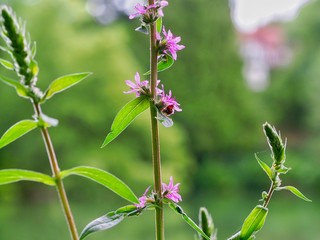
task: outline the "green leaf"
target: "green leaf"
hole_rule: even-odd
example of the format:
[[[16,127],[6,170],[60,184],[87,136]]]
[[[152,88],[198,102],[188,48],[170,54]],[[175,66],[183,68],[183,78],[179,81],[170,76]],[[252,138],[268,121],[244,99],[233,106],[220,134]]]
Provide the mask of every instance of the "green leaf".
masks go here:
[[[156,28],[158,33],[160,33],[162,29],[162,17],[159,17],[156,21]]]
[[[19,82],[15,80],[13,80],[4,76],[1,76],[0,74],[0,80],[4,82],[6,84],[10,86],[15,88],[18,95],[25,98],[28,98],[28,89],[23,85]]]
[[[54,95],[57,93],[61,92],[73,86],[81,81],[91,74],[92,73],[76,73],[74,74],[66,75],[59,78],[55,80],[51,83],[46,91],[44,96],[42,100],[43,102],[48,99],[49,99]]]
[[[14,68],[14,66],[11,62],[0,58],[0,64],[4,67],[9,70],[13,70]]]
[[[278,190],[276,191],[284,190],[288,190],[295,195],[300,198],[306,201],[311,202],[313,201],[309,199],[305,196],[296,188],[292,186],[285,186],[283,187],[279,187],[274,190]]]
[[[110,133],[107,136],[102,146],[103,147],[110,143],[112,141],[123,131],[128,127],[135,118],[147,109],[149,108],[150,104],[149,98],[145,96],[141,96],[139,97],[134,99],[128,103],[119,111],[114,120],[112,124]]]
[[[76,175],[84,177],[96,182],[100,184],[109,189],[121,197],[133,203],[139,203],[138,199],[130,188],[123,182],[119,179],[113,175],[103,170],[97,168],[82,166],[78,167],[76,167],[71,169],[62,171],[61,173],[61,177],[64,178],[71,175]]]
[[[160,72],[166,70],[171,67],[174,63],[174,58],[173,60],[172,56],[166,54],[158,64],[157,67],[158,65],[158,72]]]
[[[125,214],[116,214],[115,212],[111,212],[107,214],[94,220],[87,225],[83,230],[80,235],[79,240],[81,240],[88,236],[88,235],[93,233],[96,232],[106,230],[111,228],[115,226],[123,220],[125,216]]]
[[[256,159],[258,162],[260,166],[267,175],[272,182],[273,176],[273,174],[271,169],[266,163],[259,159],[257,155],[255,154]]]
[[[22,120],[11,127],[4,133],[0,140],[0,149],[19,138],[37,127],[37,121],[31,120]]]
[[[122,207],[116,210],[115,213],[118,214],[125,214],[123,213],[131,214],[139,211],[141,210],[137,209],[137,207],[133,205],[128,205],[123,207]]]
[[[54,186],[55,184],[55,179],[50,176],[40,173],[32,171],[17,169],[6,169],[4,170],[0,170],[0,185],[2,185],[20,181],[32,181],[42,183],[50,186]]]
[[[210,237],[208,237],[196,223],[188,216],[187,215],[179,205],[173,203],[169,203],[169,207],[175,211],[177,213],[181,215],[184,221],[188,224],[203,237],[208,240],[210,240]]]
[[[283,165],[282,164],[280,168],[276,170],[278,172],[276,173],[282,174],[286,174],[289,170],[290,172],[291,168],[288,168]]]
[[[174,63],[174,58],[173,60],[172,56],[165,54],[163,58],[158,62],[157,66],[158,72],[160,72],[166,70],[171,67]],[[150,75],[151,72],[149,71],[143,74],[144,75]]]
[[[245,220],[242,226],[240,234],[240,240],[246,240],[248,239],[262,228],[264,224],[268,211],[268,209],[260,205],[259,205],[257,206],[256,206]]]
[[[131,216],[140,214],[140,210],[138,210],[135,206],[129,205],[131,206],[126,206],[118,209],[118,210],[110,212],[105,215],[94,220],[87,225],[83,230],[80,235],[79,240],[81,240],[88,236],[88,235],[92,233],[109,229],[115,226],[121,222],[124,218]]]

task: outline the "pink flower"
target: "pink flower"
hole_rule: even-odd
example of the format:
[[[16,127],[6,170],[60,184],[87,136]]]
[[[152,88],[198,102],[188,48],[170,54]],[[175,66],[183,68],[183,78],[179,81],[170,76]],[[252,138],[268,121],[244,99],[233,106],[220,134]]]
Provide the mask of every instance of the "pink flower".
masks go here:
[[[169,116],[173,114],[174,114],[175,110],[179,112],[183,110],[180,108],[180,104],[176,101],[174,97],[172,97],[172,93],[170,89],[169,94],[167,94],[165,93],[163,85],[162,86],[162,90],[159,95],[160,95],[161,109],[160,109],[162,114],[166,115],[164,116]]]
[[[173,178],[171,175],[170,180],[170,181],[168,185],[164,183],[162,183],[162,191],[163,197],[164,197],[171,200],[176,203],[182,201],[181,195],[177,192],[179,192],[179,187],[180,183],[178,183],[174,185],[173,182]]]
[[[168,2],[166,1],[161,1],[159,2],[158,15],[159,17],[163,17],[164,15],[162,9],[164,7],[168,5]]]
[[[127,80],[125,81],[127,85],[131,88],[129,91],[124,92],[125,94],[134,93],[135,93],[138,98],[141,94],[145,95],[148,94],[149,88],[149,82],[146,80],[141,82],[140,80],[140,76],[138,72],[136,72],[135,77],[135,83],[130,80]]]
[[[185,47],[186,46],[182,45],[177,44],[181,41],[181,37],[175,37],[169,29],[167,33],[164,26],[162,32],[164,36],[164,40],[161,40],[160,34],[157,35],[157,39],[161,41],[159,47],[160,48],[160,52],[162,52],[166,54],[170,54],[173,58],[175,61],[177,58],[177,54],[176,52],[185,48]]]
[[[145,207],[147,202],[147,198],[148,199],[146,195],[147,195],[147,191],[148,192],[150,187],[148,187],[144,193],[139,199],[139,204],[134,204],[137,208],[141,209]]]
[[[136,12],[130,15],[129,14],[129,19],[131,19],[142,16],[143,16],[148,23],[150,21],[147,19],[150,19],[152,23],[152,20],[156,20],[157,17],[162,17],[163,15],[163,13],[162,8],[168,5],[168,2],[164,0],[160,1],[159,1],[154,4],[150,5],[142,5],[138,3],[135,7]],[[158,12],[155,17],[154,15],[155,15],[154,10],[158,10]],[[154,17],[150,16],[153,15]]]
[[[155,4],[147,6],[141,5],[139,2],[135,7],[136,12],[133,14],[129,15],[129,19],[131,19],[147,14],[149,10],[156,7],[156,5]]]

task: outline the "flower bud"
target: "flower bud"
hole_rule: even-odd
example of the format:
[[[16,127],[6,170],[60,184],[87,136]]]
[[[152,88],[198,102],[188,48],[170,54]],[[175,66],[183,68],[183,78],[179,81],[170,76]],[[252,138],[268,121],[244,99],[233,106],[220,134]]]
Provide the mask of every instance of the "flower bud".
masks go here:
[[[206,235],[210,237],[210,239],[216,239],[216,233],[211,215],[205,207],[201,207],[199,210],[199,226]],[[199,239],[204,239],[199,233]]]
[[[0,29],[0,33],[2,37],[5,41],[8,48],[8,52],[11,56],[14,62],[14,69],[20,78],[20,83],[26,86],[30,86],[35,85],[37,79],[38,69],[36,61],[33,59],[34,55],[32,52],[31,45],[26,36],[25,26],[22,22],[18,20],[12,9],[4,5],[0,9],[0,22],[1,26]]]
[[[264,133],[267,139],[269,147],[270,147],[272,153],[272,157],[275,162],[276,165],[281,165],[285,160],[285,144],[283,144],[280,134],[281,133],[278,134],[275,128],[270,125],[270,124],[266,122],[263,126]]]

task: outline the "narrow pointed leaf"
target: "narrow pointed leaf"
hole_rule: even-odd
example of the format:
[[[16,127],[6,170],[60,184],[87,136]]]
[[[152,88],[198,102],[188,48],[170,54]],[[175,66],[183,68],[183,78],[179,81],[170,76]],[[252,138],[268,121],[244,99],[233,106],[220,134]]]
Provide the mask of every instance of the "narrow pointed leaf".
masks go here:
[[[260,205],[256,206],[245,220],[241,229],[240,236],[239,240],[246,240],[248,239],[263,227],[268,211],[268,209]]]
[[[311,202],[313,201],[311,200],[305,196],[296,188],[292,186],[283,186],[285,187],[281,187],[274,189],[278,191],[283,190],[287,190],[289,191],[298,197],[306,201]]]
[[[266,163],[259,159],[257,155],[255,154],[256,159],[258,162],[260,166],[267,175],[272,182],[272,171],[271,169]]]
[[[0,58],[0,64],[4,67],[9,70],[13,70],[14,68],[14,66],[11,62]]]
[[[79,240],[83,239],[89,235],[95,232],[106,230],[111,228],[115,226],[121,222],[125,218],[131,216],[139,215],[141,211],[136,208],[135,206],[131,205],[117,209],[118,210],[114,211],[110,212],[105,215],[94,220],[87,225],[83,230],[80,235]]]
[[[210,240],[210,237],[208,237],[196,223],[188,216],[187,215],[179,205],[171,203],[169,203],[170,208],[174,210],[174,211],[182,216],[183,220],[203,237],[208,240]]]
[[[36,121],[30,120],[22,120],[11,127],[4,133],[0,140],[0,149],[12,142],[21,137],[32,130],[36,128],[38,123]]]
[[[89,223],[83,230],[80,235],[79,240],[81,240],[88,236],[88,235],[93,233],[96,232],[106,230],[111,228],[115,226],[123,220],[125,215],[123,214],[116,214],[113,212],[111,212],[104,216],[98,218]]]
[[[64,178],[71,175],[76,175],[84,177],[89,179],[100,184],[109,189],[121,197],[133,203],[139,203],[138,199],[130,188],[122,181],[118,178],[108,172],[105,171],[97,168],[82,166],[78,167],[76,167],[71,169],[62,171],[61,173],[61,177]]]
[[[162,60],[159,61],[157,65],[158,72],[160,72],[166,70],[171,67],[174,63],[174,59],[169,55],[165,55]],[[150,71],[147,72],[142,75],[150,75]]]
[[[162,17],[159,17],[156,21],[156,28],[158,33],[160,33],[162,29]]]
[[[77,74],[72,74],[63,76],[53,81],[50,85],[46,91],[42,101],[44,101],[51,98],[52,96],[69,88],[73,86],[81,81],[90,75],[92,73],[75,73]]]
[[[281,174],[285,174],[288,173],[289,170],[290,172],[291,168],[288,168],[282,165],[280,169],[277,170],[277,172]]]
[[[0,80],[4,82],[6,84],[10,86],[15,88],[18,95],[25,98],[28,98],[28,89],[26,89],[26,87],[19,82],[15,80],[0,75]]]
[[[150,105],[149,98],[145,96],[141,96],[139,97],[134,99],[128,103],[119,111],[114,120],[112,124],[110,133],[107,136],[102,146],[103,147],[110,143],[112,141],[123,131],[128,127],[135,118],[147,109],[148,109]]]
[[[20,181],[32,181],[42,183],[48,185],[53,186],[56,184],[55,183],[54,179],[50,176],[40,173],[32,171],[25,170],[19,169],[6,169],[4,170],[0,170],[0,185],[12,183]]]

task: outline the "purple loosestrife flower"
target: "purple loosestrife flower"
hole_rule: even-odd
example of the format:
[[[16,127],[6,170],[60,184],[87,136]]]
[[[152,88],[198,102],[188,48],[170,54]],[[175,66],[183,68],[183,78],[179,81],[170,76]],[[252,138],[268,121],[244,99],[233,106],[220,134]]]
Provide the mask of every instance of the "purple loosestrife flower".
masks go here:
[[[170,180],[170,181],[168,185],[164,183],[162,183],[162,191],[163,197],[167,198],[167,199],[171,200],[176,203],[182,201],[181,195],[177,192],[179,192],[179,187],[180,183],[178,183],[174,185],[173,182],[173,178],[171,175]]]
[[[137,208],[141,209],[145,207],[147,202],[147,192],[148,192],[150,187],[148,187],[144,193],[139,199],[139,204],[134,204]]]
[[[134,7],[136,11],[136,12],[130,15],[129,14],[129,19],[133,19],[137,17],[142,16],[148,13],[149,10],[155,8],[155,4],[147,6],[142,5],[139,3]]]
[[[126,83],[130,88],[130,90],[123,93],[127,94],[131,93],[135,93],[138,98],[141,95],[148,95],[150,90],[149,89],[149,82],[146,80],[141,82],[140,80],[140,76],[138,72],[136,72],[135,77],[135,83],[130,80],[127,80],[125,81]]]
[[[162,8],[167,6],[168,4],[168,2],[163,0],[161,1],[159,1],[158,4],[159,8],[158,6],[158,15],[159,17],[163,17],[164,15],[162,9]]]
[[[168,5],[168,2],[164,0],[160,1],[158,1],[154,4],[150,5],[141,5],[139,2],[135,7],[136,12],[130,15],[129,14],[129,19],[131,19],[142,16],[142,21],[146,23],[150,23],[154,21],[159,17],[163,17],[163,13],[162,8]]]
[[[185,48],[185,47],[186,46],[182,45],[177,44],[181,41],[181,37],[177,36],[174,36],[170,30],[169,29],[167,33],[164,26],[162,32],[164,36],[164,38],[162,41],[160,34],[157,34],[157,39],[159,42],[159,53],[162,54],[167,54],[171,55],[174,60],[178,59],[177,58],[177,54],[176,52]]]
[[[174,97],[172,97],[172,93],[170,89],[169,94],[166,94],[164,90],[164,86],[162,84],[162,90],[160,94],[160,109],[161,113],[165,115],[165,116],[169,116],[173,114],[174,114],[175,110],[179,112],[183,110],[180,108],[180,104],[176,101]]]

